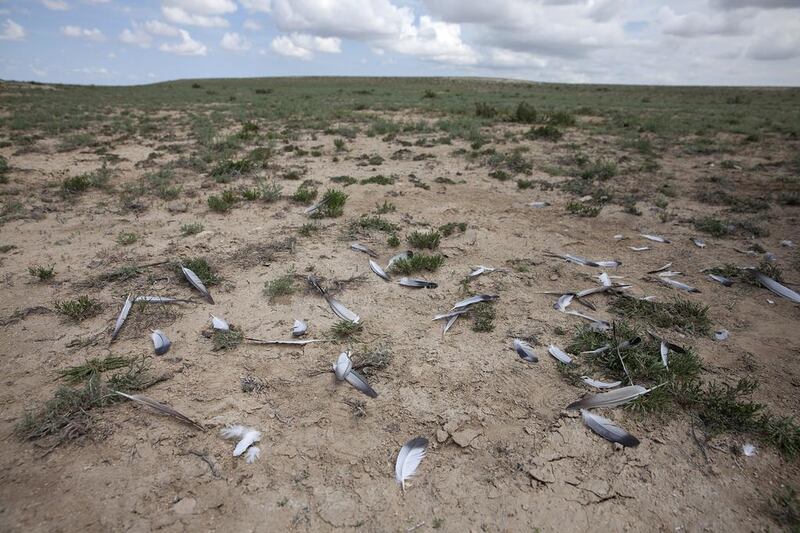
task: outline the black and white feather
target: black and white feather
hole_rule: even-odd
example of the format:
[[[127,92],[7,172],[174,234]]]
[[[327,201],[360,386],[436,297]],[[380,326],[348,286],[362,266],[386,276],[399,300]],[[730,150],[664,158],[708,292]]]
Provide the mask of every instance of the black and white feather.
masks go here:
[[[584,423],[593,431],[605,439],[615,443],[618,443],[626,447],[635,447],[639,445],[640,441],[622,428],[616,425],[613,421],[584,409],[581,409],[581,413]]]
[[[213,298],[208,290],[198,276],[191,270],[182,265],[181,266],[182,272],[187,280],[203,297],[209,303],[214,304]]]
[[[413,278],[403,277],[398,282],[400,285],[413,288],[419,288],[434,289],[438,287],[437,283],[417,278]]]
[[[117,337],[123,325],[129,314],[134,301],[130,294],[128,295],[121,311],[115,323],[115,326],[111,336],[111,341],[114,341]]]
[[[567,406],[567,410],[601,408],[601,407],[610,408],[626,404],[640,397],[649,392],[649,389],[638,385],[633,385],[620,388],[610,392],[595,394],[589,394]]]
[[[154,350],[156,355],[163,355],[169,350],[171,346],[171,342],[163,331],[159,330],[152,330],[151,334],[151,338],[153,342],[154,346]]]
[[[532,363],[538,362],[538,358],[535,353],[533,347],[528,343],[521,339],[515,338],[513,342],[514,348],[517,353],[522,360]]]
[[[378,276],[386,281],[390,281],[390,278],[377,262],[371,259],[370,258],[369,263],[370,269]]]
[[[378,394],[369,384],[364,377],[356,371],[352,369],[352,361],[348,352],[342,352],[333,366],[333,370],[335,375],[338,380],[346,381],[355,388],[366,395],[372,398],[376,398]]]

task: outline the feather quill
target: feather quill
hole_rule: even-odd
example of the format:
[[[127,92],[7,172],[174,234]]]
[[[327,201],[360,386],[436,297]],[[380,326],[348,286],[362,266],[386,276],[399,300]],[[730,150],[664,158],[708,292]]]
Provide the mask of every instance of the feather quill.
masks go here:
[[[377,275],[381,278],[387,281],[390,281],[390,277],[386,273],[374,260],[370,259],[369,262],[370,269]]]
[[[528,343],[520,339],[515,338],[513,342],[514,348],[522,360],[532,363],[538,362],[538,358],[535,353],[533,347]]]
[[[594,414],[581,408],[581,413],[584,423],[593,431],[605,439],[615,443],[618,443],[626,447],[635,447],[639,445],[639,440],[607,418]]]
[[[567,406],[567,410],[596,408],[605,407],[614,407],[628,403],[650,391],[644,387],[635,385],[620,388],[610,392],[595,394],[589,394]]]
[[[117,391],[113,391],[114,393],[137,403],[148,407],[163,414],[177,419],[187,424],[204,431],[205,429],[201,424],[195,421],[171,407],[146,396],[138,394],[132,395]]]
[[[215,304],[212,296],[198,276],[191,270],[181,265],[182,271],[185,277],[194,288],[205,298],[208,303]]]
[[[646,272],[649,274],[654,274],[668,270],[672,265],[672,262],[669,262],[657,269]]]
[[[127,318],[133,304],[133,300],[130,295],[128,295],[121,311],[116,321],[114,329],[112,333],[111,341],[114,341],[117,337],[124,323]]]
[[[466,308],[472,305],[483,302],[494,301],[499,299],[499,295],[480,294],[465,299],[455,303],[452,309],[453,311]]]
[[[147,303],[158,303],[163,304],[180,303],[178,302],[186,303],[190,303],[192,300],[180,299],[171,297],[155,296],[148,296],[144,295],[142,296],[137,296],[134,301],[136,303],[142,302]]]
[[[265,340],[247,337],[244,337],[246,341],[253,344],[266,345],[292,345],[303,346],[309,344],[321,342],[326,342],[325,340],[311,339],[299,339],[277,340]]]
[[[405,482],[416,473],[417,468],[426,454],[428,444],[428,440],[423,437],[418,437],[408,441],[401,449],[396,460],[395,475],[397,483],[401,485],[403,491],[405,491]]]
[[[153,342],[156,355],[163,355],[169,350],[171,346],[171,342],[163,331],[159,330],[152,330],[151,334],[151,338]]]

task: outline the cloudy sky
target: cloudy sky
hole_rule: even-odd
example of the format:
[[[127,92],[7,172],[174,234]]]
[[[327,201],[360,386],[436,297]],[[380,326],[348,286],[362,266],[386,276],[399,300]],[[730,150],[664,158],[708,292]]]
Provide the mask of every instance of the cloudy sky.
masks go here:
[[[179,78],[306,75],[488,76],[562,82],[753,85],[800,85],[800,0],[139,0],[0,0],[0,79],[107,84],[136,84]]]

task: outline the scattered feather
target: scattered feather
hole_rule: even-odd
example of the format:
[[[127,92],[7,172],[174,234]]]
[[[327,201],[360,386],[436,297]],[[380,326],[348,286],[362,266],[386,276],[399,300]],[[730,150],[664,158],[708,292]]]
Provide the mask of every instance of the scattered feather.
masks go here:
[[[433,319],[434,321],[439,320],[445,319],[449,320],[454,316],[462,315],[470,311],[467,309],[458,309],[460,310],[452,311],[446,313],[435,315]]]
[[[626,404],[647,393],[650,390],[638,385],[633,385],[620,388],[610,392],[595,394],[589,394],[567,406],[567,410],[578,409],[584,409],[606,407],[610,408]]]
[[[378,394],[359,373],[352,369],[352,361],[348,352],[342,352],[333,366],[334,373],[337,379],[346,381],[355,388],[369,397],[374,398],[378,396]]]
[[[351,322],[355,324],[359,323],[360,319],[359,315],[358,315],[347,308],[337,300],[326,294],[324,296],[334,314],[343,320]]]
[[[241,455],[253,444],[261,440],[262,433],[254,428],[240,425],[226,427],[221,429],[221,434],[223,438],[228,439],[239,439],[232,456],[237,457]]]
[[[615,388],[621,385],[622,383],[621,381],[609,382],[604,382],[592,379],[588,376],[582,376],[581,378],[584,383],[592,387],[600,389],[604,389]]]
[[[216,330],[225,331],[229,331],[230,329],[228,322],[221,318],[217,317],[210,313],[210,317],[212,321],[212,328]]]
[[[420,463],[425,456],[428,444],[428,440],[423,437],[418,437],[408,441],[401,449],[396,460],[395,475],[397,483],[401,485],[403,491],[405,491],[405,482],[414,475]]]
[[[606,352],[607,351],[611,349],[611,345],[607,344],[596,349],[588,351],[582,351],[581,354],[584,355],[598,355]]]
[[[706,247],[706,244],[704,240],[699,238],[694,237],[690,239],[697,247],[701,248],[701,249]]]
[[[255,446],[251,446],[247,451],[246,456],[246,464],[250,464],[254,463],[256,459],[260,457],[261,451],[259,447]]]
[[[545,201],[535,201],[528,204],[530,207],[537,208],[542,208],[550,206],[551,204]]]
[[[714,334],[715,340],[720,341],[724,341],[728,339],[729,337],[729,333],[727,330],[723,329],[721,330],[716,330]]]
[[[191,270],[187,268],[182,265],[180,265],[183,273],[185,277],[194,288],[205,298],[208,303],[214,304],[213,298],[203,283],[197,275]]]
[[[455,303],[452,310],[457,310],[469,307],[475,304],[483,302],[495,301],[499,299],[499,295],[480,294],[465,299]]]
[[[734,282],[730,279],[726,277],[720,275],[714,274],[710,274],[708,275],[710,279],[719,283],[726,287],[728,287],[732,286]]]
[[[442,334],[443,337],[447,332],[454,324],[462,313],[455,313],[457,314],[452,314],[447,320],[443,327]]]
[[[665,243],[670,243],[671,241],[661,236],[657,235],[644,234],[640,234],[640,236],[646,239],[654,242]]]
[[[480,266],[473,266],[471,271],[468,275],[468,277],[473,278],[477,277],[485,273],[500,272],[506,272],[506,269],[496,268],[479,265]]]
[[[305,335],[308,327],[306,322],[302,320],[295,319],[293,324],[292,331],[292,336],[299,337]]]
[[[659,276],[658,279],[664,284],[669,286],[686,292],[693,293],[700,293],[701,291],[696,288],[670,278],[669,277]]]
[[[171,346],[171,342],[163,331],[159,330],[152,330],[151,337],[153,342],[156,355],[163,355],[169,350]]]
[[[253,344],[266,345],[289,345],[304,346],[308,344],[323,342],[327,342],[325,340],[317,339],[299,339],[277,340],[264,340],[247,337],[244,337],[246,341]]]
[[[183,302],[184,303],[188,303],[192,300],[180,299],[171,297],[155,296],[137,296],[134,300],[135,303],[143,302],[148,303],[152,303],[167,304]]]
[[[572,364],[572,359],[569,354],[568,354],[556,346],[551,344],[548,349],[548,352],[555,358],[561,362],[565,364]]]
[[[566,312],[567,307],[571,304],[573,299],[576,295],[569,293],[568,294],[564,294],[560,296],[556,303],[554,303],[553,308],[557,310],[562,312]]]
[[[625,236],[621,234],[616,234],[618,235],[614,235],[613,239],[618,241],[626,239],[626,237]]]
[[[669,262],[657,269],[646,272],[649,274],[654,274],[666,271],[672,266],[672,262]]]
[[[114,329],[111,337],[111,341],[114,341],[118,335],[124,323],[127,318],[133,304],[133,300],[130,295],[128,295],[121,311],[116,321]]]
[[[522,360],[532,363],[538,362],[538,358],[536,355],[532,346],[526,342],[520,339],[515,338],[513,342],[514,348]]]
[[[603,272],[597,276],[601,284],[605,287],[611,287],[612,285],[611,279],[607,273]]]
[[[766,288],[776,294],[795,303],[800,303],[800,294],[758,271],[755,271],[755,276],[758,282]]]
[[[666,368],[668,367],[668,361],[669,347],[666,342],[662,340],[660,344],[660,352],[663,366]]]
[[[378,254],[366,246],[359,243],[350,243],[350,248],[356,251],[362,252],[368,255],[373,258],[377,258]]]
[[[779,244],[784,247],[793,247],[796,245],[790,240],[781,240]]]
[[[131,395],[117,391],[113,391],[114,393],[137,403],[148,407],[163,414],[177,419],[187,424],[204,431],[205,429],[201,424],[195,421],[171,407],[146,396],[141,394]]]
[[[421,288],[434,289],[438,287],[437,283],[421,279],[404,277],[397,281],[400,285],[413,288]]]
[[[412,257],[414,253],[410,250],[406,250],[408,251],[401,252],[391,257],[384,270],[389,270],[394,263],[401,260],[407,259]]]
[[[593,431],[605,439],[614,443],[618,443],[626,447],[635,447],[639,445],[639,440],[607,418],[592,413],[582,408],[581,413],[584,423]]]
[[[742,445],[742,454],[748,457],[751,457],[757,454],[757,450],[756,446],[750,443],[746,443]]]
[[[390,281],[390,277],[386,273],[374,260],[370,259],[369,261],[369,265],[372,271],[381,278],[387,281]]]
[[[650,250],[650,247],[646,246],[637,247],[629,246],[629,250],[630,249],[635,252],[638,252]]]

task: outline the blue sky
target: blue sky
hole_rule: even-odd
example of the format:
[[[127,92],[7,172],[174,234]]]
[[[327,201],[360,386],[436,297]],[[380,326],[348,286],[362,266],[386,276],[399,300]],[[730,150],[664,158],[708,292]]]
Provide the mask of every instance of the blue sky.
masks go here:
[[[180,78],[311,75],[486,76],[562,82],[749,85],[800,85],[800,0],[417,0],[85,0],[0,0],[0,78],[49,82],[112,84],[138,84]]]

